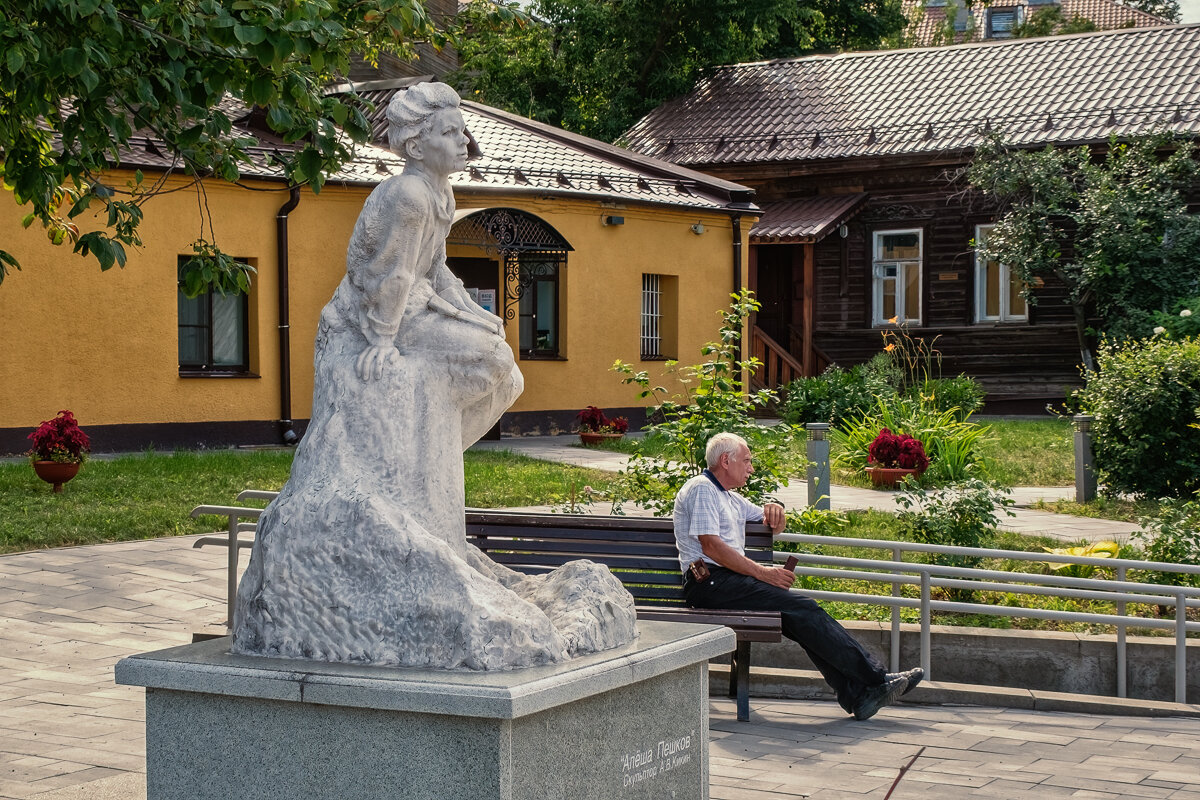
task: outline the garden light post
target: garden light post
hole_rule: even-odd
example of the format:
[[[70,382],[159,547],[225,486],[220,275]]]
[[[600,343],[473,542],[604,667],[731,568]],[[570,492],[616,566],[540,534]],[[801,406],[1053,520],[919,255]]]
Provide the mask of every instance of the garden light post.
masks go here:
[[[830,445],[827,434],[831,426],[827,423],[809,423],[805,425],[808,432],[807,449],[807,458],[809,463],[807,469],[807,493],[808,505],[823,510],[830,510],[830,465],[829,461]]]
[[[1090,415],[1078,414],[1073,417],[1075,470],[1076,502],[1083,503],[1095,499],[1097,495],[1097,481],[1093,463],[1093,457],[1091,441],[1091,427],[1094,417]]]

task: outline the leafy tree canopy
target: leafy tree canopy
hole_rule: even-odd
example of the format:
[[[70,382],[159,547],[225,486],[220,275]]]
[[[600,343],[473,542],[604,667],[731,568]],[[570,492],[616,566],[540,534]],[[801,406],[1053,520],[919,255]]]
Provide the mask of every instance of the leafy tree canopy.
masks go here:
[[[1063,12],[1061,6],[1051,5],[1036,9],[1022,22],[1013,28],[1013,38],[1029,38],[1097,31],[1098,27],[1094,22],[1078,14],[1074,14],[1068,19]]]
[[[1099,331],[1113,338],[1150,336],[1156,323],[1154,313],[1168,311],[1182,299],[1195,296],[1200,288],[1200,216],[1188,214],[1185,194],[1198,175],[1194,143],[1149,135],[1126,142],[1113,141],[1099,154],[1087,146],[1029,151],[1006,146],[998,136],[980,146],[966,176],[971,185],[998,203],[1002,212],[984,244],[985,256],[1010,266],[1028,286],[1052,275],[1065,284],[1075,316],[1083,361],[1090,370],[1093,364],[1089,319],[1100,319]],[[1027,298],[1036,303],[1036,292]]]
[[[465,96],[610,142],[646,113],[667,100],[689,91],[705,70],[718,65],[821,51],[878,46],[883,36],[900,31],[906,23],[898,0],[557,0],[534,0],[528,24],[491,26],[479,17],[495,6],[487,0],[476,0],[465,13],[469,32],[460,44],[461,71],[452,78]]]
[[[1179,0],[1118,0],[1121,4],[1159,17],[1175,23],[1179,22],[1181,18],[1181,13]]]
[[[235,128],[222,102],[228,95],[263,110],[267,128],[295,149],[282,148],[274,158],[289,182],[319,191],[325,175],[350,158],[352,143],[368,139],[369,123],[352,101],[325,93],[325,86],[348,71],[352,51],[373,59],[385,51],[408,57],[417,40],[442,45],[448,37],[433,24],[420,0],[89,0],[0,0],[0,169],[5,186],[26,209],[25,226],[39,222],[55,244],[71,243],[76,252],[95,257],[103,270],[126,263],[126,246],[138,246],[143,203],[161,187],[161,182],[147,182],[139,172],[127,187],[106,184],[106,171],[121,164],[121,150],[136,134],[156,137],[185,174],[237,181],[256,141]],[[222,291],[246,289],[249,275],[202,235],[196,243],[196,269],[210,267],[202,283]],[[98,210],[102,228],[81,234],[73,220],[88,210]],[[0,282],[17,263],[16,257],[0,248]]]

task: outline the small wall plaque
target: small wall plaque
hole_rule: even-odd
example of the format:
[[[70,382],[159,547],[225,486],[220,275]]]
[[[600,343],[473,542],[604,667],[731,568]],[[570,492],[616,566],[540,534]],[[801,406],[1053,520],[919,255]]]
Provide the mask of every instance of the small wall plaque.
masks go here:
[[[961,274],[960,272],[939,272],[937,277],[939,281],[950,281],[959,279]]]

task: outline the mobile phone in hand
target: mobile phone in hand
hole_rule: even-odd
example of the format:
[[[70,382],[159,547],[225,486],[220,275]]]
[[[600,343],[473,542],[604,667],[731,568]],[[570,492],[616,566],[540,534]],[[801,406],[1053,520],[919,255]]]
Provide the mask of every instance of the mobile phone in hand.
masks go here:
[[[784,565],[784,568],[789,571],[794,572],[795,569],[798,563],[798,559],[795,555],[790,555],[787,559]]]

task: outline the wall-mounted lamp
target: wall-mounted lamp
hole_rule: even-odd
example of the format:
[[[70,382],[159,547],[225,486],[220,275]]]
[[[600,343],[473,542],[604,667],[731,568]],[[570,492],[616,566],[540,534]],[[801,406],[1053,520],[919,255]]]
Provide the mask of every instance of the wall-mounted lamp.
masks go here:
[[[838,228],[838,233],[841,238],[848,238],[848,228],[846,224],[841,224]]]
[[[690,231],[697,235],[701,235],[705,232],[705,228],[703,224],[699,222],[690,225]]]
[[[609,215],[601,215],[601,222],[603,226],[618,226],[623,225],[625,221],[623,216]]]

